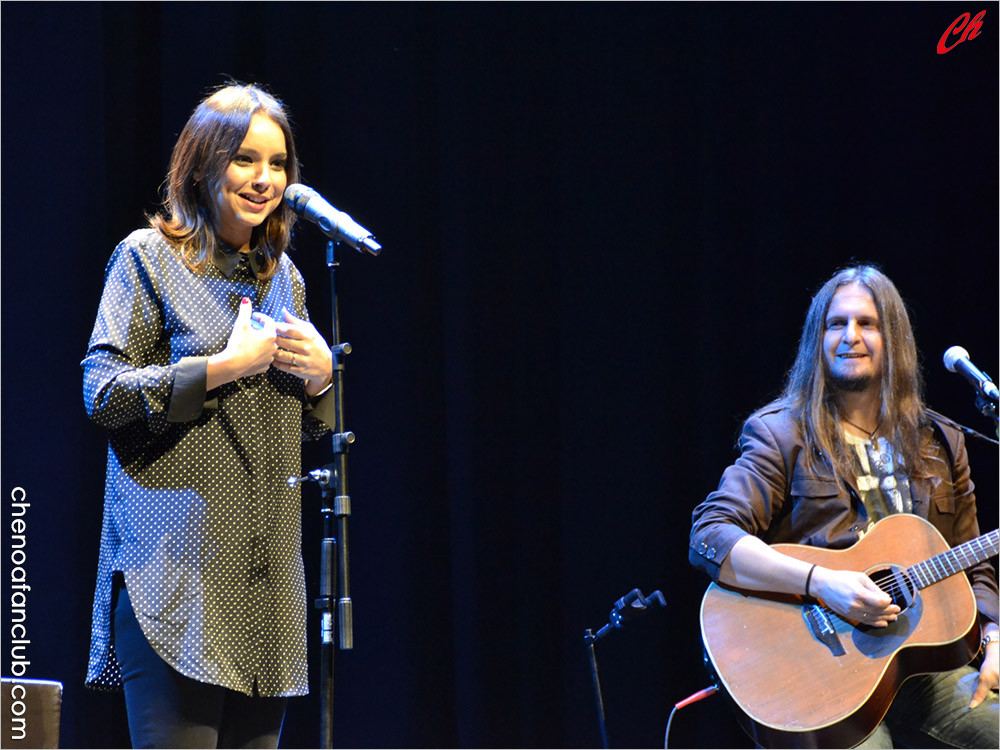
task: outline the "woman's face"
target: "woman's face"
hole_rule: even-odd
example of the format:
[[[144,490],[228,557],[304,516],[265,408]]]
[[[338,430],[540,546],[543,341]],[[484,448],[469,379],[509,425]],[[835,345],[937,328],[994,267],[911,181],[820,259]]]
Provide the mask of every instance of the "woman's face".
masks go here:
[[[228,165],[213,199],[219,239],[239,249],[247,249],[253,228],[262,224],[282,199],[287,180],[285,169],[287,158],[285,138],[282,130],[273,120],[261,113],[256,113],[252,117],[246,136]]]

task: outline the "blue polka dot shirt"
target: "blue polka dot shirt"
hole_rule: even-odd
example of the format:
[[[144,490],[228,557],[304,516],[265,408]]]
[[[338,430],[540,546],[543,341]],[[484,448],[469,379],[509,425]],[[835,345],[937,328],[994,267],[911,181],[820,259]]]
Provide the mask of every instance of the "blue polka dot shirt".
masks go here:
[[[305,395],[303,380],[274,368],[206,391],[207,357],[225,349],[242,297],[249,297],[254,309],[280,320],[283,308],[306,319],[304,279],[286,254],[271,279],[258,278],[255,253],[220,255],[203,273],[192,272],[157,230],[141,228],[117,246],[107,267],[105,287],[83,367],[85,404],[90,418],[110,433],[104,509],[87,685],[112,690],[122,685],[111,631],[112,580],[121,571],[138,621],[154,650],[177,671],[193,679],[260,696],[288,696],[308,693],[306,650],[306,597],[301,550],[300,489],[287,486],[287,477],[300,475],[301,440],[321,437],[333,423],[331,390],[314,400]]]

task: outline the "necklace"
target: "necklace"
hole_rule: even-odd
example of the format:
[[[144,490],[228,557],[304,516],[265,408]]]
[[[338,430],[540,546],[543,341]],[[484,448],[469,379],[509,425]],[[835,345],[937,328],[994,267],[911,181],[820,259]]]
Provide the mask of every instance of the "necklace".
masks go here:
[[[862,432],[866,434],[870,441],[878,431],[881,425],[881,421],[877,424],[875,429],[870,431],[860,426],[844,417],[841,417],[842,421],[843,421],[857,429]]]

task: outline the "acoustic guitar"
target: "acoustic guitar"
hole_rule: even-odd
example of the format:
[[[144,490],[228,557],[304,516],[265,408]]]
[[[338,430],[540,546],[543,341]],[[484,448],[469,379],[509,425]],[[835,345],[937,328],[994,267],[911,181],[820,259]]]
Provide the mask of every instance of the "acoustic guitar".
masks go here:
[[[850,747],[867,737],[878,726],[903,681],[914,674],[952,670],[972,661],[979,649],[979,629],[976,602],[967,576],[956,574],[997,554],[999,529],[951,549],[934,526],[918,516],[900,513],[881,520],[851,549],[834,550],[794,544],[778,544],[773,547],[797,559],[834,569],[863,571],[902,608],[897,620],[884,629],[845,620],[812,598],[742,590],[714,583],[710,585],[702,601],[701,626],[706,653],[722,685],[735,703],[744,728],[759,744],[768,747]]]

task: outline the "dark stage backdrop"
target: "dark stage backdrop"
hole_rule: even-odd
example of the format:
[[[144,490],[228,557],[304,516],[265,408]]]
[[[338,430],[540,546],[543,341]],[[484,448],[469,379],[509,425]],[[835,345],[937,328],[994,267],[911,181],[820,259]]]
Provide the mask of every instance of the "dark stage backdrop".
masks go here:
[[[985,431],[968,386],[941,366],[942,351],[958,343],[995,375],[998,361],[998,4],[616,4],[4,3],[2,9],[2,459],[5,520],[16,487],[27,493],[28,676],[64,682],[63,746],[126,746],[128,738],[121,697],[83,689],[103,492],[106,437],[84,417],[80,370],[110,251],[154,207],[173,141],[200,96],[227,76],[268,84],[293,110],[307,182],[376,233],[386,250],[378,259],[345,252],[339,278],[344,338],[354,344],[346,375],[346,425],[359,435],[351,454],[351,547],[356,649],[337,654],[335,742],[348,747],[586,747],[600,744],[582,634],[605,623],[613,601],[634,588],[663,591],[669,607],[597,644],[613,746],[659,747],[672,703],[709,684],[702,663],[697,610],[706,581],[686,563],[690,510],[718,483],[742,418],[778,391],[811,295],[835,269],[853,260],[876,261],[896,281],[912,309],[931,405]],[[750,747],[719,696],[678,713],[671,743],[679,747]],[[312,317],[329,332],[327,279],[320,233],[302,225],[293,258],[308,280]],[[984,528],[997,524],[997,451],[989,445],[971,445]],[[292,701],[283,746],[317,745],[317,700]],[[940,55],[935,46],[956,16],[987,8],[981,34]],[[309,583],[315,592],[319,503],[314,488],[302,498]],[[327,445],[306,448],[305,466],[324,463]]]

